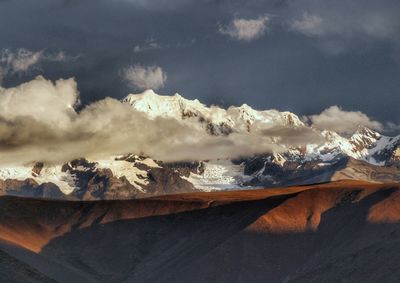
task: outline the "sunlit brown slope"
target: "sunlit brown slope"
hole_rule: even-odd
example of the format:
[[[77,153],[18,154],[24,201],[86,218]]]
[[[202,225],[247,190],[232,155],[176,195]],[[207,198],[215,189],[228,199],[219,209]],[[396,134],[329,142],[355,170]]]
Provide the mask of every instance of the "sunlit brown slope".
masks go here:
[[[169,195],[140,200],[130,200],[94,202],[52,201],[11,197],[0,197],[0,239],[14,243],[35,252],[40,252],[41,248],[49,242],[52,238],[60,236],[72,230],[84,228],[99,223],[103,224],[119,220],[132,219],[171,214],[237,202],[252,201],[259,200],[274,196],[285,196],[301,192],[268,214],[261,217],[258,222],[268,221],[267,229],[275,231],[286,230],[303,230],[307,228],[305,222],[311,214],[314,228],[316,228],[321,213],[332,207],[350,191],[362,190],[364,195],[378,189],[382,189],[388,187],[364,182],[348,181],[350,182],[338,182],[312,186],[304,186],[258,190],[213,192],[205,193],[192,193],[177,195]],[[388,217],[393,217],[387,212]]]
[[[351,181],[343,181],[318,185],[248,191],[180,194],[138,200],[90,202],[52,201],[6,197],[0,198],[0,237],[7,252],[13,252],[42,273],[61,282],[85,281],[122,282],[157,282],[161,278],[170,282],[259,282],[266,278],[271,282],[288,281],[337,281],[349,271],[358,280],[374,279],[369,273],[375,268],[376,278],[385,279],[382,268],[394,269],[397,264],[395,252],[400,252],[400,227],[399,184],[375,184]],[[22,257],[16,250],[27,250]],[[396,276],[398,272],[392,272],[390,276]],[[387,262],[379,266],[375,265],[381,262]],[[62,273],[69,273],[68,279]],[[344,267],[340,262],[348,262]]]

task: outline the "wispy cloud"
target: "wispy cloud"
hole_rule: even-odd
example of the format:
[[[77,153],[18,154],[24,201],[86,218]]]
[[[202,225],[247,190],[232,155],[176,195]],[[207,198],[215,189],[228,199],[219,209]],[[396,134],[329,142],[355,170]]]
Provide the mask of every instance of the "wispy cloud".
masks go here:
[[[151,39],[147,39],[144,43],[140,45],[140,44],[135,45],[133,51],[136,53],[144,52],[145,51],[159,49],[161,48],[161,45],[153,38],[149,38]]]
[[[0,55],[0,82],[8,75],[18,74],[27,72],[35,68],[42,62],[62,62],[77,58],[76,57],[68,56],[62,51],[55,53],[49,53],[42,50],[38,51],[31,51],[25,48],[21,48],[14,51],[9,49],[5,49],[1,50]]]
[[[304,34],[310,36],[317,36],[322,35],[324,31],[322,27],[322,18],[316,15],[312,15],[306,12],[305,11],[300,19],[298,19],[294,20],[290,25],[290,29]]]
[[[400,29],[400,21],[396,9],[392,9],[390,5],[380,5],[374,1],[363,1],[359,0],[351,1],[346,1],[339,5],[335,3],[328,3],[321,5],[316,2],[311,2],[307,0],[301,0],[292,3],[288,6],[292,12],[292,16],[287,19],[291,30],[310,36],[335,36],[353,40],[357,40],[363,37],[366,38],[397,40],[397,36]]]
[[[226,26],[220,25],[219,28],[219,32],[222,34],[227,35],[237,40],[250,41],[254,40],[262,36],[265,32],[267,28],[267,24],[269,20],[270,20],[268,16],[262,16],[255,19],[251,19],[237,18],[233,20],[230,24]]]

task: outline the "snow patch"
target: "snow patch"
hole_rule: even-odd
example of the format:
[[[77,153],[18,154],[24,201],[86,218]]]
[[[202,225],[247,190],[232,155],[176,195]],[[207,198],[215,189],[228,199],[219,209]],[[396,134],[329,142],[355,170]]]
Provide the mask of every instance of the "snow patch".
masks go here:
[[[143,186],[148,185],[148,177],[147,172],[136,167],[135,168],[135,163],[130,162],[123,160],[108,159],[106,160],[102,160],[96,161],[96,168],[105,169],[110,169],[114,175],[118,178],[124,177],[137,189],[144,192]]]
[[[65,194],[69,194],[75,189],[73,176],[67,172],[62,172],[61,166],[44,166],[39,175],[34,177],[32,173],[33,164],[32,166],[24,166],[4,167],[0,168],[0,179],[3,180],[10,179],[14,179],[22,181],[30,178],[36,181],[39,185],[45,183],[53,183],[59,187],[61,191]]]
[[[195,187],[204,191],[215,191],[231,189],[241,189],[245,188],[240,185],[242,182],[251,177],[243,174],[244,169],[242,165],[237,165],[233,164],[230,160],[215,160],[213,161],[209,161],[204,163],[204,173],[201,175],[191,173],[189,177],[183,177],[187,180],[192,183]]]

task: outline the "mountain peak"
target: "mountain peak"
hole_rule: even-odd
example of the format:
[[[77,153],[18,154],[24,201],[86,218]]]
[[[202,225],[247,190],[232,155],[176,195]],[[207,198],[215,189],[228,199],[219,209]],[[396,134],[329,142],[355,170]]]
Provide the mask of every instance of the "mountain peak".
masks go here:
[[[130,94],[122,100],[123,102],[131,105],[135,110],[146,113],[150,118],[160,117],[164,117],[175,118],[179,120],[183,118],[188,115],[193,116],[198,116],[199,113],[204,111],[207,107],[196,99],[197,100],[189,100],[176,93],[172,96],[162,95],[157,94],[152,90],[147,90],[142,93],[136,94]]]
[[[361,136],[365,136],[377,139],[378,138],[380,137],[380,134],[377,132],[365,126],[359,125],[356,131],[353,135],[354,137]]]
[[[382,136],[377,132],[376,132],[368,128],[363,126],[359,126],[356,132],[350,137],[349,141],[355,146],[356,150],[361,150],[365,148],[368,148],[378,140]]]
[[[145,90],[142,94],[145,96],[157,96],[159,95],[155,93],[153,89],[149,89]]]
[[[180,121],[184,120],[194,126],[201,124],[207,129],[213,129],[212,133],[224,133],[234,131],[251,131],[251,125],[255,122],[266,124],[273,124],[282,125],[290,127],[297,127],[304,126],[304,123],[300,120],[298,116],[290,112],[282,112],[275,110],[256,110],[247,104],[243,104],[237,107],[233,106],[226,109],[216,106],[209,107],[202,103],[197,99],[191,100],[185,98],[178,93],[171,96],[158,95],[152,90],[147,90],[139,94],[130,94],[122,101],[131,105],[135,110],[146,113],[149,118],[162,117],[173,118]]]

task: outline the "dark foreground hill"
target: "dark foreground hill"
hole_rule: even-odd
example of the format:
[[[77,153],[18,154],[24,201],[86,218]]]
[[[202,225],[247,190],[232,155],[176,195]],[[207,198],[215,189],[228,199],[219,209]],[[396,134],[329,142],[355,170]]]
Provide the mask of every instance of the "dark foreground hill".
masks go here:
[[[352,181],[342,181],[319,185],[234,192],[193,193],[136,200],[95,201],[91,202],[39,200],[5,196],[0,199],[0,282],[50,282],[54,280],[61,282],[339,282],[396,282],[400,276],[400,184],[376,184]]]

